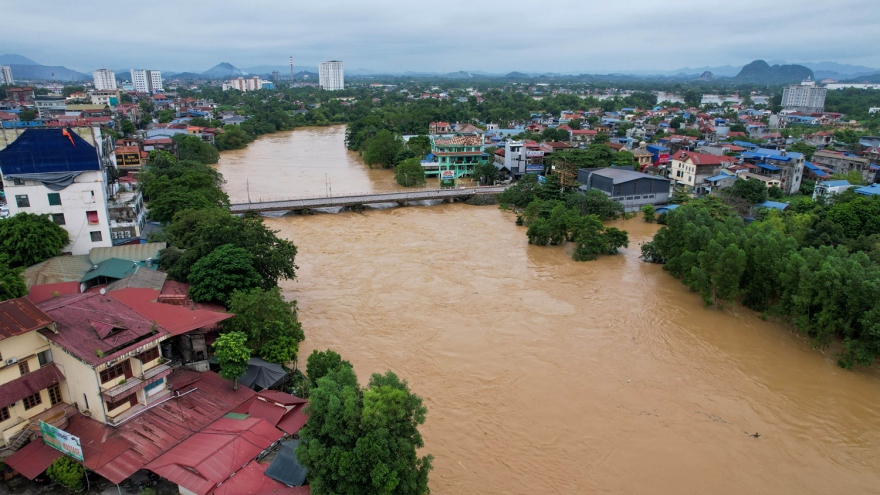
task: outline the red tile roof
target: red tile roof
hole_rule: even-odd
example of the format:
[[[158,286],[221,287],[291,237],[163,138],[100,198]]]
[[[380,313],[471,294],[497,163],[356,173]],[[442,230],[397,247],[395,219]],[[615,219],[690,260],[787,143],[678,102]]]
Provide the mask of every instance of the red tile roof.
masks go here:
[[[679,152],[681,153],[676,154],[674,158],[683,161],[689,161],[697,166],[717,166],[726,163],[732,163],[737,161],[737,159],[732,157],[720,156],[709,154],[702,154],[684,151]]]
[[[51,363],[36,370],[6,383],[0,386],[0,408],[5,407],[51,386],[60,383],[65,377],[55,363]]]
[[[573,130],[571,131],[572,135],[592,135],[594,136],[598,134],[598,131],[594,130]]]
[[[184,441],[147,465],[147,469],[199,495],[206,495],[248,464],[261,452],[284,435],[262,418],[251,418],[244,419],[222,418]]]
[[[118,300],[149,320],[155,322],[174,336],[198,329],[212,327],[218,323],[234,316],[234,314],[217,312],[204,309],[192,309],[188,307],[179,306],[156,302],[161,291],[148,288],[127,288],[109,292],[108,295]]]
[[[113,297],[92,293],[59,296],[40,303],[39,307],[55,321],[58,333],[43,331],[43,335],[87,364],[93,366],[99,366],[139,347],[168,335],[167,331]],[[117,330],[113,335],[103,338],[96,333],[95,323],[111,326]],[[101,351],[100,357],[97,351]]]
[[[27,298],[35,304],[48,300],[59,295],[74,294],[80,293],[80,283],[75,281],[70,282],[65,282],[48,284],[36,285],[30,287]]]
[[[24,334],[38,329],[43,328],[52,323],[52,319],[32,301],[25,297],[12,299],[0,301],[0,340],[15,336]]]

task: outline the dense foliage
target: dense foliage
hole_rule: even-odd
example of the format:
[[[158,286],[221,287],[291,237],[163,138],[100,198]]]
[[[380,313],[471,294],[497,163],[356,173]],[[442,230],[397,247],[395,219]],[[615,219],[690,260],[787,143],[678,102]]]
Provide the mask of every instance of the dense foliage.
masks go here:
[[[85,474],[85,469],[83,465],[66,456],[63,455],[51,463],[46,473],[51,480],[73,491],[83,491],[83,481]]]
[[[247,336],[244,332],[228,332],[219,336],[213,345],[214,352],[220,367],[219,375],[225,379],[233,381],[233,389],[238,390],[238,379],[246,373],[248,368],[248,363],[253,351],[246,346]]]
[[[664,268],[700,294],[707,305],[728,305],[740,300],[745,306],[790,322],[817,346],[826,346],[839,339],[841,346],[839,365],[849,368],[855,365],[869,366],[880,353],[880,200],[848,192],[835,196],[833,204],[815,203],[807,199],[798,202],[786,212],[762,210],[757,221],[747,224],[714,198],[692,201],[668,214],[665,227],[661,228],[652,241],[642,245],[642,256],[647,261],[665,263]]]
[[[219,160],[219,153],[217,149],[209,143],[205,142],[198,136],[186,134],[176,134],[173,138],[178,148],[178,159],[182,161],[192,160],[204,164],[216,164]]]
[[[432,466],[432,456],[419,457],[416,450],[425,446],[417,427],[424,423],[427,411],[418,395],[411,392],[406,381],[402,381],[390,371],[383,375],[373,374],[367,387],[361,387],[350,364],[339,359],[331,369],[321,368],[324,374],[310,391],[308,411],[309,420],[300,432],[300,443],[296,451],[299,462],[308,469],[310,489],[316,495],[358,495],[366,493],[388,495],[421,495],[429,493],[428,474]],[[319,353],[309,357],[310,365],[313,358],[322,359]]]
[[[211,301],[226,304],[234,290],[242,290],[246,291],[259,286],[261,281],[260,276],[254,266],[254,258],[249,251],[231,244],[225,244],[218,247],[194,263],[188,277],[191,284],[189,295],[193,301]]]
[[[22,275],[24,268],[11,268],[0,255],[0,301],[10,299],[26,296],[29,290]]]
[[[395,179],[397,183],[405,187],[424,186],[426,182],[424,169],[421,164],[419,158],[410,158],[398,164],[395,170]]]
[[[0,257],[5,258],[7,265],[12,268],[27,267],[46,260],[59,254],[62,248],[70,243],[69,234],[65,229],[52,221],[49,215],[41,215],[21,212],[0,222]]]
[[[606,227],[602,225],[600,217],[596,214],[582,214],[578,208],[566,205],[563,201],[534,199],[526,208],[522,216],[523,224],[528,226],[527,235],[530,243],[542,246],[549,244],[556,245],[569,241],[577,244],[571,257],[577,261],[586,261],[594,259],[601,254],[615,254],[619,248],[628,246],[628,233],[613,227]]]
[[[296,361],[299,343],[303,341],[305,337],[297,316],[296,301],[286,301],[277,286],[268,290],[257,288],[234,291],[228,301],[229,311],[236,315],[222,324],[224,332],[241,332],[247,335],[247,346],[263,359],[267,361],[282,364]]]
[[[176,213],[185,210],[200,210],[224,208],[230,203],[228,197],[220,188],[224,180],[217,171],[202,163],[192,160],[178,160],[166,151],[151,151],[150,156],[150,165],[139,177],[140,186],[149,207],[149,218],[155,221],[166,223],[170,222]]]

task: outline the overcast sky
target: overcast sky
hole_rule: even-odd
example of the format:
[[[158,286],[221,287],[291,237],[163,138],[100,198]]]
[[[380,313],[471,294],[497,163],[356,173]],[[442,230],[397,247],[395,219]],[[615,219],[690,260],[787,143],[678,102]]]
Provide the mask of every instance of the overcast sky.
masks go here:
[[[880,68],[880,4],[875,0],[734,0],[576,0],[479,2],[472,0],[407,1],[373,0],[264,1],[260,0],[165,1],[133,2],[94,0],[81,2],[42,0],[38,2],[3,2],[0,53],[21,54],[45,65],[61,65],[77,70],[144,68],[171,71],[203,71],[222,61],[243,68],[264,65],[286,65],[291,54],[296,65],[315,66],[322,60],[342,59],[347,70],[363,68],[381,71],[452,71],[463,70],[588,73],[744,64],[756,59],[808,62],[832,61]]]

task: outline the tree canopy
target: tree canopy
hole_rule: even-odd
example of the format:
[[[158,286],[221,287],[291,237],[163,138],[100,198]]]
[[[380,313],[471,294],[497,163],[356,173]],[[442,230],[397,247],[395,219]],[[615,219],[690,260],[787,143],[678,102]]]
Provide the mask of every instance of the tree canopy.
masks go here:
[[[13,268],[30,266],[60,254],[61,249],[71,243],[68,232],[50,219],[49,215],[41,215],[21,212],[0,222],[0,257],[4,257],[9,266]]]
[[[395,171],[395,179],[397,183],[405,187],[424,186],[426,182],[424,169],[421,164],[420,160],[417,158],[409,158],[398,164]]]
[[[177,134],[172,137],[178,147],[178,157],[180,161],[190,160],[205,164],[216,164],[219,160],[219,154],[217,149],[209,143],[202,140],[199,136],[186,134]]]
[[[254,266],[254,259],[249,251],[231,244],[225,244],[215,248],[212,252],[196,261],[193,265],[188,278],[191,283],[189,294],[190,298],[195,301],[214,301],[226,304],[230,296],[236,289],[246,291],[259,286],[261,282],[260,277]]]
[[[363,155],[364,160],[369,166],[377,165],[383,168],[393,168],[397,163],[398,156],[404,148],[403,142],[401,138],[390,131],[383,129],[367,142]]]
[[[267,290],[258,287],[248,290],[235,290],[229,299],[228,308],[235,316],[223,323],[223,331],[240,332],[247,335],[247,344],[258,356],[267,361],[282,364],[286,364],[297,359],[298,347],[305,337],[297,315],[296,301],[286,301],[277,286]]]
[[[241,332],[228,332],[219,336],[213,345],[214,352],[220,366],[220,370],[219,375],[227,380],[233,380],[233,389],[238,390],[238,379],[247,372],[248,366],[252,351],[246,346],[247,336]]]

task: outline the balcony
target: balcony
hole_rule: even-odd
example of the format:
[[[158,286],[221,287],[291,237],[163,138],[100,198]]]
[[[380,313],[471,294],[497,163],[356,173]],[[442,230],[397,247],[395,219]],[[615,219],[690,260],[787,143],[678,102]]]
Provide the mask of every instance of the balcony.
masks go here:
[[[105,401],[112,402],[116,402],[120,398],[127,396],[142,389],[148,384],[171,373],[171,367],[167,364],[160,364],[147,370],[139,377],[133,377],[129,378],[123,383],[109,389],[102,393],[102,397]]]

